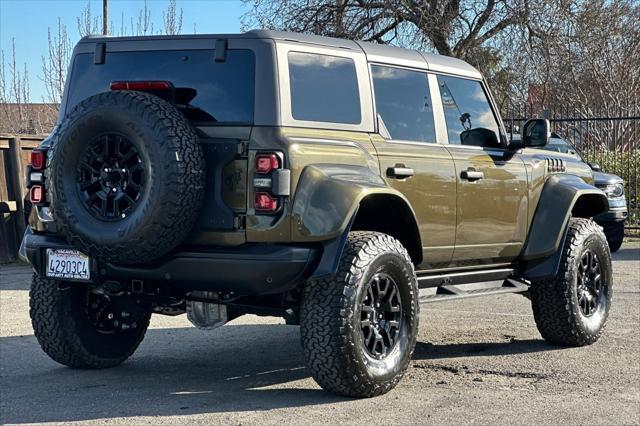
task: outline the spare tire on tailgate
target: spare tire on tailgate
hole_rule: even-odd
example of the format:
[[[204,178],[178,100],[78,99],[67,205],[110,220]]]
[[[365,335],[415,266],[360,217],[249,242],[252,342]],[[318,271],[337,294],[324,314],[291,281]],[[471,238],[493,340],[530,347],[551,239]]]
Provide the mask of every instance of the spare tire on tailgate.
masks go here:
[[[158,97],[147,93],[130,91],[116,91],[97,94],[81,102],[65,117],[52,148],[47,169],[48,191],[51,212],[60,231],[73,244],[88,254],[107,262],[127,264],[148,262],[166,254],[182,242],[192,228],[200,211],[204,193],[205,167],[202,150],[194,130],[186,119],[173,105]]]

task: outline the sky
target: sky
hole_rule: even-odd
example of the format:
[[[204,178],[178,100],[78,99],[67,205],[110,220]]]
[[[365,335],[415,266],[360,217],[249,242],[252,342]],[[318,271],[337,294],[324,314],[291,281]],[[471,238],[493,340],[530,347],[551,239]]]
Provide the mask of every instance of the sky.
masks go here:
[[[73,44],[80,39],[76,20],[87,5],[87,0],[0,0],[0,49],[4,51],[5,61],[10,55],[12,37],[16,41],[16,61],[20,67],[26,62],[30,82],[31,102],[42,102],[46,94],[44,85],[41,80],[42,56],[47,55],[47,31],[49,27],[56,28],[58,16],[66,27]],[[241,23],[240,18],[248,9],[238,0],[177,0],[177,8],[183,10],[183,22],[182,33],[194,33],[194,23],[197,33],[232,33],[240,31]],[[140,9],[144,6],[144,0],[109,0],[109,13],[117,31],[120,27],[122,12],[125,16],[125,22],[133,16],[136,21]],[[162,12],[168,6],[169,0],[148,0],[148,5],[151,11],[151,20],[156,28],[162,28]],[[90,0],[92,15],[102,15],[102,0]]]

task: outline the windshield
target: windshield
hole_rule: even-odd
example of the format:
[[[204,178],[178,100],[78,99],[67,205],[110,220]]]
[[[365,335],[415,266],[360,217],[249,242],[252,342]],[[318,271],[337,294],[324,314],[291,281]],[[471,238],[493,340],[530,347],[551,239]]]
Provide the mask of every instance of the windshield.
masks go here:
[[[163,80],[171,82],[175,88],[175,103],[190,121],[211,124],[252,124],[254,107],[254,76],[255,62],[253,52],[249,50],[229,50],[224,61],[214,61],[214,50],[174,50],[164,51],[108,52],[104,64],[94,64],[93,54],[77,54],[74,60],[67,99],[66,111],[70,111],[76,104],[93,95],[110,90],[110,82],[117,81]]]

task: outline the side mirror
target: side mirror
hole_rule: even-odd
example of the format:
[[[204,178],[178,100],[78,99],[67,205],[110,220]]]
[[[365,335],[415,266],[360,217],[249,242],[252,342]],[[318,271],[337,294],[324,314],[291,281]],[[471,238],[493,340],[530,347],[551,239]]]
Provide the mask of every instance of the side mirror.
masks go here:
[[[483,147],[498,148],[502,147],[495,132],[491,130],[484,128],[476,128],[472,129],[463,131],[460,135],[461,145],[467,145]]]
[[[550,122],[546,119],[530,119],[522,126],[521,135],[522,143],[524,147],[542,147],[547,145],[551,136],[550,127]]]
[[[587,164],[589,165],[592,170],[597,172],[601,171],[601,167],[598,163],[592,162],[588,162]]]

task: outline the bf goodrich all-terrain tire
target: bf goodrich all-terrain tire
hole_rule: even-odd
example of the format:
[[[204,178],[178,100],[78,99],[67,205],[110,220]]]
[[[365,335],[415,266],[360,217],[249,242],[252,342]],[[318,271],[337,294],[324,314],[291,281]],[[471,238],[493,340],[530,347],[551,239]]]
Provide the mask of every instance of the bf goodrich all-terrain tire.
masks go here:
[[[150,320],[150,312],[141,309],[125,296],[110,296],[92,293],[89,287],[82,284],[53,281],[34,275],[30,292],[30,314],[35,335],[42,348],[51,358],[59,363],[75,368],[96,369],[117,366],[131,356],[143,339]]]
[[[200,213],[204,193],[205,165],[202,151],[197,136],[187,120],[173,105],[158,97],[147,93],[131,91],[113,91],[97,94],[81,102],[64,119],[60,129],[56,134],[47,165],[48,199],[53,216],[61,233],[73,244],[94,257],[114,263],[144,263],[164,255],[185,239]]]
[[[416,342],[419,318],[418,288],[412,263],[405,249],[399,241],[390,236],[374,232],[350,232],[335,278],[308,282],[304,292],[301,313],[301,337],[305,361],[317,383],[326,390],[342,395],[356,397],[370,397],[386,393],[397,384],[408,367]]]
[[[609,249],[606,238],[601,228],[592,219],[572,218],[570,222],[560,261],[559,269],[555,277],[531,283],[530,291],[534,317],[539,331],[546,340],[555,344],[574,346],[582,346],[594,343],[601,335],[606,323],[612,299],[612,269]]]

